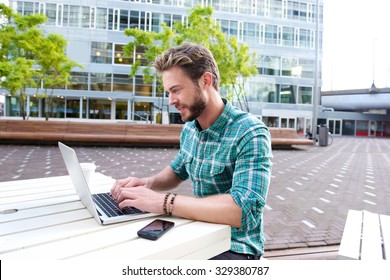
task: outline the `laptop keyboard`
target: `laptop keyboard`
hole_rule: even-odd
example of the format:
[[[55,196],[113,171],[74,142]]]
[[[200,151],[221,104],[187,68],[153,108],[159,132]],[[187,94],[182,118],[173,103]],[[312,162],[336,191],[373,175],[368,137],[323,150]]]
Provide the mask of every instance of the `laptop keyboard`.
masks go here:
[[[132,207],[125,207],[122,209],[119,208],[117,203],[116,202],[111,196],[109,193],[102,193],[98,194],[93,194],[92,197],[94,201],[99,207],[108,217],[112,217],[131,214],[135,214],[144,213],[144,212],[136,208]]]

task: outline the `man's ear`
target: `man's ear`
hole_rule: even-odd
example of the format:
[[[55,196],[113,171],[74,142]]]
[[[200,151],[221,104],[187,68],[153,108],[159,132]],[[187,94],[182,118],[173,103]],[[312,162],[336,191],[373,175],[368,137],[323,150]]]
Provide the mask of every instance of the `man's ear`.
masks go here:
[[[203,87],[209,87],[213,85],[213,77],[212,73],[208,72],[205,72],[202,77],[201,79],[201,83]]]

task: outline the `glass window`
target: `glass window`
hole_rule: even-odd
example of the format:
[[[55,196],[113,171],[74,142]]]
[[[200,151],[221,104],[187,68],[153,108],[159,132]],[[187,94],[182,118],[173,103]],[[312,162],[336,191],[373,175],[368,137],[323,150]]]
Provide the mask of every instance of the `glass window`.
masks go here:
[[[81,7],[82,9],[82,17],[81,15],[82,23],[82,27],[85,28],[89,28],[90,26],[90,9],[91,8],[85,6]]]
[[[52,101],[51,108],[51,112],[50,117],[53,118],[64,118],[65,116],[65,98],[61,97],[54,97]]]
[[[307,21],[307,7],[308,7],[307,3],[300,3],[300,8],[299,19],[302,21]]]
[[[356,121],[357,126],[356,129],[356,136],[368,136],[368,132],[369,122],[367,121],[363,121],[360,120]]]
[[[34,13],[34,4],[31,2],[24,2],[24,7],[23,14],[26,15],[30,15]],[[19,3],[18,1],[18,7],[19,5],[20,1]]]
[[[173,21],[173,25],[175,22],[182,22],[182,15],[177,15],[173,14],[172,17]]]
[[[127,119],[127,114],[128,102],[126,101],[122,101],[116,100],[116,111],[115,118],[118,119]]]
[[[299,2],[293,2],[289,1],[288,4],[287,18],[297,20],[299,19]]]
[[[304,29],[300,29],[299,32],[299,47],[306,48],[310,48],[310,30]]]
[[[294,28],[288,27],[283,27],[282,30],[283,30],[282,39],[282,45],[285,46],[294,46]]]
[[[135,95],[138,96],[144,96],[151,97],[152,95],[152,86],[151,84],[147,84],[144,79],[143,76],[135,76]]]
[[[315,62],[314,60],[306,59],[300,59],[299,61],[299,65],[302,66],[302,70],[301,77],[304,78],[308,78],[312,79],[314,76]]]
[[[56,23],[56,4],[46,4],[46,12],[45,14],[47,18],[47,21],[44,23],[47,25],[55,25]]]
[[[108,29],[111,30],[118,30],[119,18],[119,10],[117,9],[109,9],[108,16]]]
[[[279,118],[277,117],[270,117],[264,116],[263,115],[262,120],[267,127],[279,127]]]
[[[262,102],[273,103],[277,103],[279,98],[279,94],[277,90],[276,84],[272,83],[262,83],[260,88],[259,91],[261,92],[262,96]]]
[[[120,26],[121,27],[119,27],[121,31],[122,31],[128,28],[129,26],[129,11],[127,10],[120,10],[120,23],[119,21]]]
[[[30,100],[29,104],[30,108],[29,116],[32,117],[39,117],[41,116],[40,111],[40,99],[35,96],[30,96]]]
[[[111,117],[111,100],[107,99],[89,99],[88,102],[88,118],[91,119],[110,119]]]
[[[244,23],[243,38],[244,42],[259,42],[259,37],[260,36],[259,29],[259,25],[254,23]]]
[[[140,14],[139,19],[140,25],[140,29],[143,30],[147,31],[148,30],[147,26],[148,28],[148,18],[147,20],[148,13],[144,12],[141,11]]]
[[[114,92],[118,91],[119,92],[133,92],[133,77],[132,79],[129,75],[119,74],[114,74],[113,77],[113,90]]]
[[[145,120],[151,121],[152,116],[152,112],[153,104],[148,102],[135,102],[134,105],[134,120],[147,121]]]
[[[220,7],[221,11],[230,11],[230,1],[222,1]]]
[[[79,13],[80,7],[78,6],[70,5],[69,16],[69,26],[72,27],[80,27],[80,11]]]
[[[6,98],[6,107],[5,105],[6,111],[6,115],[9,116],[20,116],[20,97],[8,96]]]
[[[277,26],[273,25],[266,25],[265,28],[265,43],[268,44],[275,45],[277,44],[278,34],[278,30]]]
[[[93,91],[111,91],[111,82],[112,74],[110,73],[91,73],[91,84],[90,89]]]
[[[342,129],[343,135],[347,135],[354,136],[355,134],[355,121],[353,120],[343,120],[342,123]]]
[[[69,5],[63,5],[63,26],[69,26]]]
[[[300,77],[302,72],[301,67],[298,66],[298,60],[294,58],[282,58],[282,76],[291,76]]]
[[[298,90],[298,103],[301,104],[312,104],[312,88],[310,87],[300,86]]]
[[[67,85],[67,89],[70,90],[88,90],[88,73],[80,72],[72,72],[71,75],[70,84]]]
[[[136,52],[135,56],[136,55],[135,59],[138,60],[140,60],[141,64],[141,66],[147,66],[148,62],[145,57],[144,55],[145,51],[145,48],[143,46],[139,46],[136,48]]]
[[[130,28],[139,28],[139,12],[137,11],[131,11],[130,14]]]
[[[258,81],[255,78],[248,81],[248,88],[246,98],[249,102],[250,101],[262,102],[263,98],[263,83]]]
[[[239,8],[239,12],[245,14],[251,14],[252,12],[252,7],[253,3],[252,2],[254,1],[250,0],[241,0],[240,3]]]
[[[91,63],[93,63],[112,64],[112,43],[95,42],[91,42]]]
[[[279,76],[280,74],[280,59],[279,57],[265,56],[261,58],[259,73],[265,75]]]
[[[158,33],[161,31],[161,25],[160,18],[161,14],[159,13],[152,13],[152,31]]]
[[[123,49],[124,45],[118,44],[116,44],[114,48],[115,48],[114,57],[114,64],[127,64],[125,65],[133,64],[133,56],[130,57],[126,56]]]
[[[80,116],[80,100],[78,99],[66,99],[66,118],[79,118]]]
[[[274,0],[270,2],[272,3],[271,10],[271,16],[277,18],[282,18],[282,0]]]
[[[99,29],[107,29],[107,21],[106,21],[108,13],[106,8],[97,8],[96,23],[96,28]]]
[[[228,34],[229,30],[229,21],[227,20],[221,20],[220,19],[221,29],[223,33]]]
[[[220,9],[220,2],[223,2],[223,0],[211,0],[209,3],[211,4],[215,11],[219,11]],[[200,4],[201,4],[201,0],[193,0],[193,4],[194,6]],[[187,1],[190,2],[192,1]],[[191,5],[190,7],[192,7]]]
[[[232,36],[237,36],[238,34],[238,22],[236,21],[230,21],[230,25],[229,34]]]
[[[267,16],[269,15],[269,4],[269,0],[257,0],[257,15],[260,16]],[[268,10],[267,12],[266,8],[268,6]],[[267,6],[266,4],[267,4],[268,4]]]
[[[280,103],[296,104],[295,103],[295,98],[296,86],[290,85],[280,85]]]
[[[162,14],[163,20],[163,21],[167,27],[172,27],[172,18],[170,14]]]

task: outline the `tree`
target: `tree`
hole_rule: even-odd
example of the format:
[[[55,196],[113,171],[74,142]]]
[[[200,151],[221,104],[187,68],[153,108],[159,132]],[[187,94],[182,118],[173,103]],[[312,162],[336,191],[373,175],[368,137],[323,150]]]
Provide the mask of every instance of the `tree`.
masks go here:
[[[19,94],[20,98],[21,114],[24,120],[26,118],[25,111],[26,89],[28,85],[35,85],[33,78],[35,75],[33,55],[36,49],[36,45],[43,39],[42,31],[37,26],[45,22],[47,18],[43,15],[36,15],[22,16],[13,12],[13,10],[4,4],[0,4],[0,17],[4,18],[4,23],[0,25],[0,40],[1,44],[0,53],[0,76],[6,77],[1,85],[8,90],[12,96]]]
[[[43,15],[36,15],[22,16],[13,12],[12,10],[3,4],[0,4],[0,16],[3,15],[6,20],[5,24],[0,26],[1,45],[0,56],[0,76],[5,78],[2,84],[9,91],[11,95],[20,95],[21,116],[25,119],[25,110],[26,88],[36,88],[36,92],[37,96],[42,96],[45,100],[45,117],[47,121],[51,112],[52,102],[54,90],[69,84],[71,73],[73,67],[82,67],[81,65],[67,58],[65,53],[67,42],[62,35],[54,34],[50,34],[45,37],[39,26],[48,19]],[[39,92],[43,86],[44,92]],[[47,90],[51,90],[49,94]]]
[[[125,46],[125,53],[131,57],[136,49],[141,47],[145,49],[143,57],[149,63],[141,67],[141,60],[136,60],[132,66],[130,76],[134,76],[142,68],[145,80],[150,81],[155,77],[159,78],[151,68],[151,62],[160,54],[168,48],[179,45],[185,41],[203,44],[210,49],[218,65],[221,78],[220,85],[228,91],[227,97],[230,99],[235,98],[239,103],[241,107],[249,111],[249,107],[246,96],[244,85],[248,77],[258,74],[258,72],[255,60],[255,54],[249,54],[249,47],[243,44],[239,44],[235,36],[228,39],[221,29],[221,25],[212,18],[213,10],[210,6],[206,7],[196,6],[190,10],[187,23],[176,22],[172,28],[163,25],[160,33],[145,31],[138,29],[126,29],[125,34],[134,39]],[[163,91],[161,87],[158,90],[161,95]]]
[[[43,97],[45,101],[45,119],[48,120],[50,116],[52,107],[54,89],[62,87],[70,83],[71,72],[74,67],[82,68],[81,65],[67,58],[65,53],[67,44],[67,42],[62,35],[54,34],[49,34],[47,38],[43,38],[40,42],[41,46],[38,46],[34,56],[36,65],[40,68],[35,72],[37,81],[36,85],[37,95],[38,95],[42,84],[44,90]],[[47,93],[49,89],[51,93]]]

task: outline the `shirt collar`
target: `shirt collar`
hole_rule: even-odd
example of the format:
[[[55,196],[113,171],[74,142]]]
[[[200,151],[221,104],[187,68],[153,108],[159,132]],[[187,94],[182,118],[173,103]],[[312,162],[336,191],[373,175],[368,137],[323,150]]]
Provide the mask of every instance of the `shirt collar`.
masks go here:
[[[217,138],[219,138],[220,135],[223,131],[227,124],[231,122],[232,120],[231,114],[233,109],[233,106],[227,99],[223,98],[222,99],[225,105],[224,109],[222,113],[213,125],[207,129],[200,131],[198,129],[199,133],[206,133]],[[196,119],[194,125],[198,128],[198,127]]]

